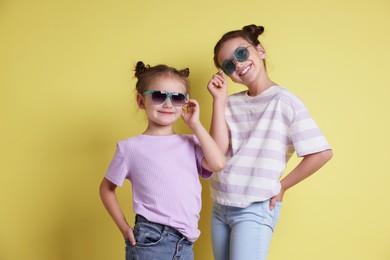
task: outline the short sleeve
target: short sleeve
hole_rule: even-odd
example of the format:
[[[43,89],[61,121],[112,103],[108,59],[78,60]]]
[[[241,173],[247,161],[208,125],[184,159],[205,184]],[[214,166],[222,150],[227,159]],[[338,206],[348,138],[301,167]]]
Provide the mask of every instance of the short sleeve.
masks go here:
[[[119,144],[117,144],[116,152],[115,153],[106,173],[105,178],[112,182],[113,183],[118,186],[122,186],[128,172],[125,162],[123,154],[121,151]]]
[[[213,174],[212,172],[202,167],[202,162],[204,158],[203,150],[202,149],[196,136],[193,136],[193,138],[195,149],[195,153],[197,166],[199,174],[202,178],[206,179],[210,178]]]
[[[305,108],[295,113],[293,121],[290,127],[289,136],[292,143],[296,152],[299,157],[331,149],[331,148],[325,137],[313,119]]]

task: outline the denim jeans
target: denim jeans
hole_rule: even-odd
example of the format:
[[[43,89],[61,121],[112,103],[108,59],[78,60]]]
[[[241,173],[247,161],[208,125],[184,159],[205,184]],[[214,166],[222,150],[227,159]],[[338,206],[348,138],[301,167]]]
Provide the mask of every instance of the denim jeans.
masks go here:
[[[125,240],[126,244],[126,260],[194,260],[193,251],[193,243],[189,241],[174,228],[151,222],[150,222],[141,216],[137,215],[136,219],[137,219],[134,229],[134,233],[136,241],[136,245],[133,247],[128,239]]]
[[[231,207],[214,203],[212,212],[211,225],[211,231],[213,250],[215,260],[241,260],[245,259],[252,260],[267,260],[268,250],[277,221],[279,217],[282,203],[278,201],[272,212],[269,208],[270,202],[268,199],[267,201],[254,203],[245,208]]]

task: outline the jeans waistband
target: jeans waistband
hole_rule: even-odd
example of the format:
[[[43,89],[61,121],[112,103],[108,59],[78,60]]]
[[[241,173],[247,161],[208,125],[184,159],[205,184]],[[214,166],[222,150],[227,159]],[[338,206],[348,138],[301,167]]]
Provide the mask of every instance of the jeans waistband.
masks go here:
[[[152,224],[157,227],[161,229],[162,231],[164,230],[170,233],[175,234],[175,235],[180,237],[181,238],[187,238],[176,229],[172,227],[165,225],[160,224],[158,223],[152,222],[148,220],[144,217],[140,215],[137,214],[135,218],[136,222],[148,223]]]

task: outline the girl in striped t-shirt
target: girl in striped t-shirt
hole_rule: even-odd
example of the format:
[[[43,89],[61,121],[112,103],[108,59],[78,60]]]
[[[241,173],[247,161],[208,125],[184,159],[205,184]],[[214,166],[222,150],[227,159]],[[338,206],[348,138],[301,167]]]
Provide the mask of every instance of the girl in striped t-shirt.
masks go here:
[[[209,91],[213,97],[213,114],[210,133],[227,157],[226,167],[218,174],[213,175],[211,182],[211,194],[213,201],[212,224],[212,239],[214,256],[216,260],[266,259],[269,246],[280,211],[281,205],[285,191],[320,169],[332,156],[331,147],[301,101],[286,89],[276,84],[268,77],[265,64],[266,52],[258,39],[265,29],[261,26],[249,25],[240,30],[231,31],[223,35],[214,48],[214,64],[222,70],[214,75],[208,84]],[[297,166],[281,180],[279,180],[293,151],[303,158]],[[228,96],[227,75],[233,82],[247,86],[248,90]]]

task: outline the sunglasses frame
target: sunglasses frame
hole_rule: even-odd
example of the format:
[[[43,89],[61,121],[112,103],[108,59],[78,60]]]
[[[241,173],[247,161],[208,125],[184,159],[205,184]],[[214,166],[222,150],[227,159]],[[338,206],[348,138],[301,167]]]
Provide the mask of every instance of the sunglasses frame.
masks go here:
[[[223,70],[225,74],[229,75],[233,73],[236,69],[236,66],[235,61],[242,62],[243,62],[249,59],[250,54],[248,48],[252,45],[247,45],[249,46],[241,46],[237,47],[233,53],[233,59],[225,59],[222,64],[221,69]],[[244,57],[240,57],[239,53],[241,50],[245,50],[246,51],[246,55]]]
[[[160,90],[148,90],[143,93],[144,97],[146,95],[151,95],[152,101],[157,104],[164,104],[169,96],[170,102],[171,100],[172,105],[177,106],[183,106],[187,99],[187,93],[172,92],[168,92]],[[162,94],[166,95],[164,99],[161,102],[154,100],[152,95],[157,92],[159,92],[161,96],[161,94]],[[185,97],[181,103],[177,103],[177,102],[173,100],[173,96],[175,96],[175,95],[179,96],[181,95]]]

